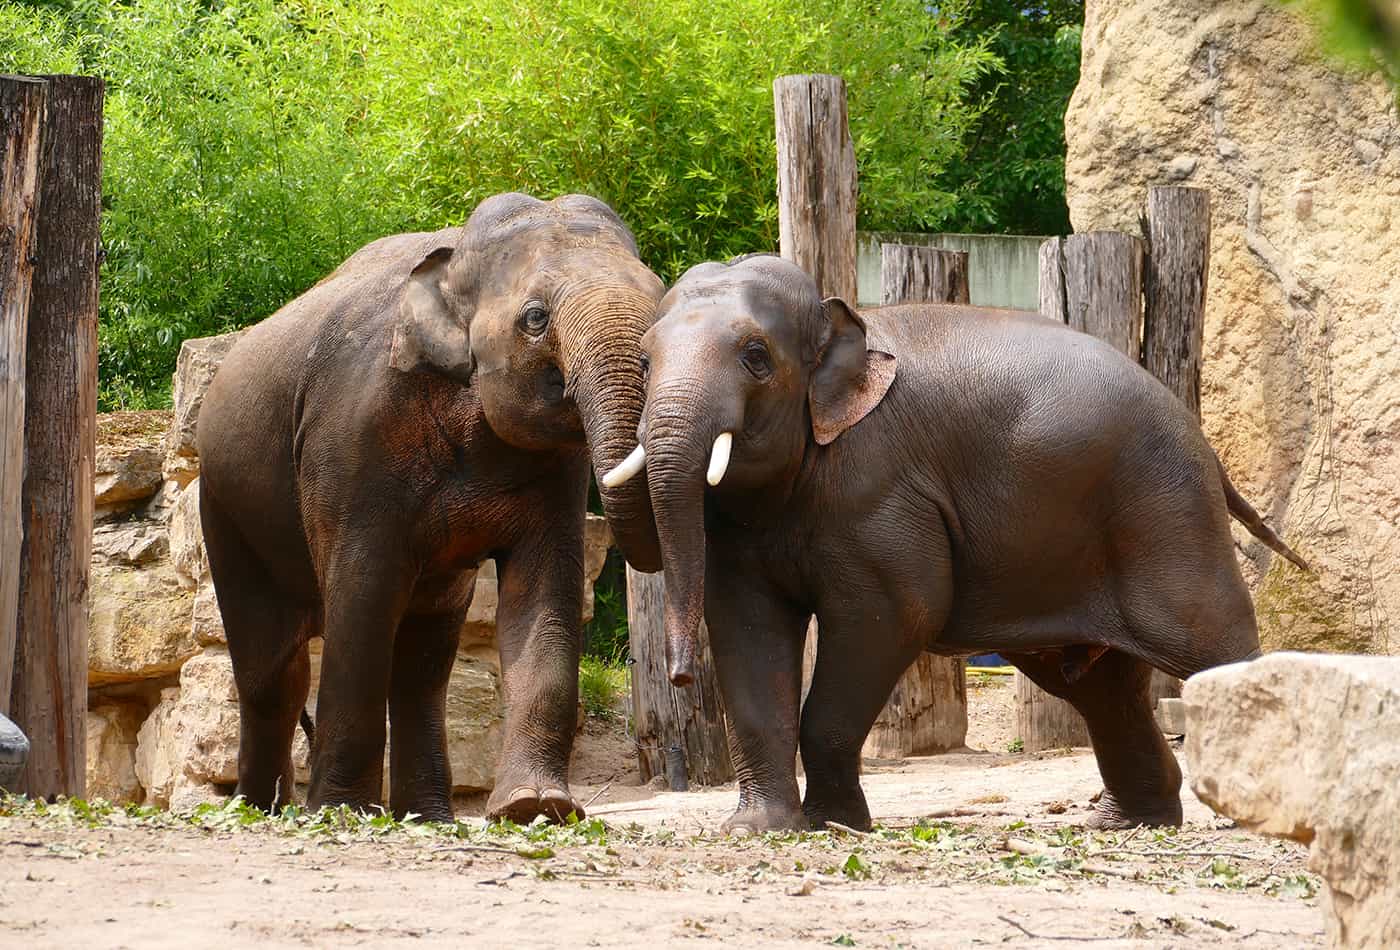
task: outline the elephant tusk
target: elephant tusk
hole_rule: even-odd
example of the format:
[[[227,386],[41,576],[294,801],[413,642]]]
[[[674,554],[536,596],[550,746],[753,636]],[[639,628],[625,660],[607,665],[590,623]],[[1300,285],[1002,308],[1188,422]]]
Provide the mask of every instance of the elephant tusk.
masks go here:
[[[732,432],[723,432],[715,440],[707,473],[707,483],[712,486],[718,486],[725,475],[729,462],[732,443]]]
[[[625,483],[642,470],[645,464],[645,450],[643,445],[638,444],[630,454],[617,466],[603,477],[602,482],[603,486],[610,489],[615,488]]]

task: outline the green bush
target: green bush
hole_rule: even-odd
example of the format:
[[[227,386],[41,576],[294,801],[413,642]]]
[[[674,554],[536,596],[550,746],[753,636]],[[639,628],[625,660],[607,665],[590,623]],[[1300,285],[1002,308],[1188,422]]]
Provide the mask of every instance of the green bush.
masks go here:
[[[861,179],[863,227],[930,230],[956,218],[961,198],[939,176],[959,156],[978,113],[966,90],[996,64],[983,42],[958,33],[967,4],[961,0],[931,6],[917,0],[386,0],[66,0],[37,4],[0,0],[0,72],[91,72],[107,79],[100,363],[102,408],[139,407],[168,401],[169,374],[182,338],[226,331],[261,319],[321,277],[357,247],[382,234],[459,223],[480,199],[498,191],[589,192],[611,203],[637,232],[644,259],[668,280],[697,261],[776,246],[771,81],[784,72],[834,72],[846,77]]]

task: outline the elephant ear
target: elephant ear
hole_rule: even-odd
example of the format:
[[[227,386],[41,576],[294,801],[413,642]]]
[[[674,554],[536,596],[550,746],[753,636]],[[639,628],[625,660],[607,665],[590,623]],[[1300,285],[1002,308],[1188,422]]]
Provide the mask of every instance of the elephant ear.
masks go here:
[[[820,354],[809,385],[809,402],[814,436],[818,445],[827,445],[870,413],[886,395],[895,378],[897,361],[893,354],[868,348],[865,322],[843,299],[833,297],[823,301],[822,309],[829,326],[829,337]]]
[[[464,382],[468,382],[476,366],[470,345],[468,322],[463,316],[454,314],[445,286],[448,266],[453,254],[452,247],[440,247],[433,250],[414,268],[404,286],[391,345],[390,366],[404,372],[433,372]]]

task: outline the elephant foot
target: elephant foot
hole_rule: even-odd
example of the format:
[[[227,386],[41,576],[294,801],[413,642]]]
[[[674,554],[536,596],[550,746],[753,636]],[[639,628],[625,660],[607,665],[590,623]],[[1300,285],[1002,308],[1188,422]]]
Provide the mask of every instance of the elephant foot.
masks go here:
[[[809,823],[801,809],[795,806],[769,804],[757,806],[741,806],[721,825],[721,830],[726,834],[737,836],[760,834],[775,831],[804,831],[809,829]]]
[[[1125,830],[1140,826],[1164,826],[1179,827],[1183,821],[1183,812],[1179,797],[1153,802],[1120,803],[1111,793],[1105,790],[1095,804],[1094,811],[1085,822],[1085,827],[1094,830]]]
[[[812,830],[826,830],[828,822],[836,823],[858,831],[869,831],[872,827],[872,820],[863,796],[858,800],[843,802],[828,802],[808,800],[803,805],[804,814]]]
[[[528,784],[510,787],[498,785],[488,801],[486,816],[488,820],[508,820],[520,825],[528,824],[541,814],[552,823],[564,823],[572,813],[580,820],[585,818],[584,807],[572,797],[566,787],[552,786],[542,788]]]

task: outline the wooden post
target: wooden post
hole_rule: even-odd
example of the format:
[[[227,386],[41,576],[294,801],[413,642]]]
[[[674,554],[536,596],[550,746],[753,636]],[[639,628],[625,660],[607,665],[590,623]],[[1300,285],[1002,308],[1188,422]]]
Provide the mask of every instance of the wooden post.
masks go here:
[[[1072,235],[1064,239],[1062,262],[1066,291],[1067,321],[1070,326],[1108,342],[1138,363],[1141,354],[1143,252],[1141,239],[1120,232],[1101,231]]]
[[[962,658],[921,654],[900,678],[871,730],[861,752],[868,758],[892,758],[945,751],[965,745],[967,727],[967,700]],[[883,304],[926,302],[968,303],[967,253],[893,244],[882,244],[881,297]]]
[[[881,243],[881,305],[923,302],[965,304],[970,302],[968,282],[968,253],[921,246]]]
[[[39,216],[26,357],[26,469],[22,503],[25,530],[12,701],[15,722],[30,736],[31,752],[19,790],[33,797],[83,796],[85,783],[85,732],[88,628],[87,603],[93,508],[93,459],[95,448],[96,350],[103,82],[93,77],[48,77]]]
[[[1043,242],[1039,251],[1039,302],[1040,312],[1045,316],[1060,323],[1068,323],[1067,292],[1063,264],[1063,249],[1064,239],[1056,237]]]
[[[1211,208],[1208,190],[1184,187],[1151,187],[1148,196],[1148,253],[1143,354],[1145,366],[1162,382],[1199,418],[1205,304],[1209,264]]]
[[[664,631],[664,574],[644,574],[628,568],[626,572],[629,648],[633,664],[631,670],[634,724],[642,782],[663,774],[674,789],[681,790],[690,782],[702,785],[720,785],[735,778],[727,743],[725,719],[706,629],[702,623],[695,665],[695,682],[681,689],[671,685],[667,673]],[[671,769],[667,768],[668,751],[671,757]]]
[[[824,296],[839,296],[854,306],[857,295],[856,244],[856,203],[857,177],[853,145],[848,131],[845,83],[839,77],[827,75],[780,76],[774,83],[780,246],[781,256],[801,266],[813,277]]]
[[[4,77],[0,79],[0,717],[9,712],[16,643],[23,532],[21,506],[23,484],[26,341],[32,282],[35,220],[39,205],[40,164],[46,89],[43,81],[18,77]]]
[[[1209,262],[1210,236],[1210,195],[1206,189],[1161,186],[1148,189],[1148,258],[1145,290],[1143,364],[1199,418],[1205,307]],[[1150,690],[1154,701],[1181,696],[1181,681],[1154,669]]]

